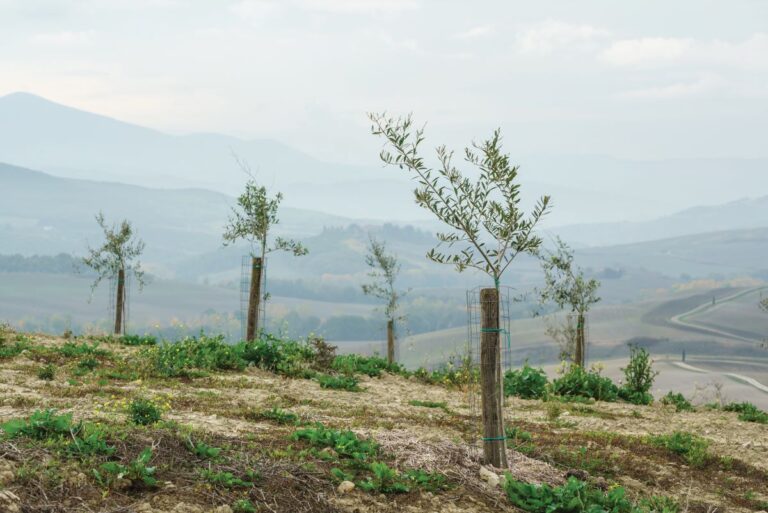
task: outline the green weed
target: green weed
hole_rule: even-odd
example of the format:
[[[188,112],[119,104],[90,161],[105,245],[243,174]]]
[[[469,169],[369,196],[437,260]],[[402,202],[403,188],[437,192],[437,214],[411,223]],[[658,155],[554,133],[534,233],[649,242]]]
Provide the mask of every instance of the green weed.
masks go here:
[[[536,369],[530,366],[526,362],[522,369],[516,370],[510,370],[505,373],[504,378],[504,392],[505,396],[517,396],[526,399],[538,399],[542,398],[546,395],[548,380],[545,372],[541,369]]]

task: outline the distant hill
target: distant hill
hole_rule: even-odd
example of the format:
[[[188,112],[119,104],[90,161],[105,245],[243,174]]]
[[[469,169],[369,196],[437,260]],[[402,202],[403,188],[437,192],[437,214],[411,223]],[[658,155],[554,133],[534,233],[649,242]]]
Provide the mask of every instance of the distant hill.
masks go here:
[[[132,220],[141,237],[147,242],[147,260],[163,265],[221,247],[221,234],[235,199],[220,193],[199,189],[153,189],[124,184],[60,178],[27,169],[0,163],[0,243],[1,253],[42,254],[66,253],[83,254],[87,240],[98,241],[99,231],[93,216],[102,209],[108,220],[127,218]],[[307,237],[321,232],[325,226],[341,226],[349,224],[351,220],[310,211],[286,207],[281,209],[279,233],[299,237]]]
[[[637,222],[603,223],[570,225],[550,229],[576,245],[601,246],[632,243],[720,231],[768,227],[768,195],[757,198],[747,198],[719,205],[693,207],[649,222]]]

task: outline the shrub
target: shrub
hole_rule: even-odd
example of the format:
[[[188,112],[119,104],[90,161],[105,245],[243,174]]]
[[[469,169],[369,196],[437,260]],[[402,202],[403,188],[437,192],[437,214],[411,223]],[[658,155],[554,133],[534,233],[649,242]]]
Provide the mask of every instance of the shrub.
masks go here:
[[[658,373],[652,369],[652,363],[648,351],[635,345],[630,345],[630,361],[627,367],[622,369],[625,376],[625,381],[624,386],[620,389],[619,394],[621,398],[634,404],[638,404],[647,405],[653,403],[653,397],[649,392]]]
[[[412,375],[418,380],[428,384],[441,385],[451,387],[459,387],[478,382],[479,378],[479,368],[472,365],[470,359],[462,359],[457,366],[455,358],[451,357],[447,363],[435,370],[430,371],[422,367],[416,370]]]
[[[97,368],[100,364],[99,360],[91,356],[86,357],[82,358],[78,361],[77,368],[83,373],[92,371]]]
[[[159,407],[153,401],[143,398],[137,398],[133,400],[129,406],[129,413],[131,420],[134,424],[146,426],[156,423],[161,420],[162,415]]]
[[[626,496],[624,487],[616,487],[604,492],[572,477],[563,486],[553,487],[546,484],[536,485],[515,480],[510,473],[505,473],[504,489],[508,498],[513,505],[527,512],[534,513],[576,513],[580,512],[595,513],[609,512],[614,513],[639,513],[643,512],[668,513],[676,513],[678,507],[671,500],[663,503],[659,501],[645,506],[642,502],[636,506]],[[659,505],[663,509],[654,509]],[[674,508],[669,507],[674,504]]]
[[[504,376],[504,392],[505,396],[517,396],[526,399],[540,399],[546,395],[546,389],[548,381],[546,374],[542,369],[536,369],[530,366],[526,362],[522,369],[507,371]]]
[[[320,424],[315,427],[300,429],[295,431],[291,437],[293,441],[305,440],[315,447],[328,447],[334,449],[339,456],[352,459],[358,462],[365,462],[373,459],[378,453],[378,445],[372,440],[358,438],[356,434],[350,431],[342,431],[326,428]]]
[[[362,389],[358,386],[358,379],[353,376],[336,376],[324,374],[320,374],[316,376],[316,378],[322,388],[338,389],[357,392]]]
[[[109,356],[110,354],[108,350],[99,349],[99,342],[94,342],[90,344],[83,342],[79,344],[72,342],[67,342],[56,350],[62,355],[69,358],[88,356]]]
[[[55,377],[55,373],[56,369],[54,365],[48,364],[38,369],[37,373],[37,377],[42,380],[49,381],[53,380]]]
[[[194,375],[194,371],[221,370],[243,370],[247,364],[240,356],[236,348],[224,342],[224,336],[209,337],[202,335],[198,337],[187,337],[175,343],[164,343],[157,346],[145,349],[145,355],[151,363],[154,373],[164,377],[174,377]]]
[[[404,368],[398,363],[389,364],[387,360],[378,356],[373,356],[369,357],[353,354],[335,356],[330,368],[347,375],[365,374],[371,377],[379,377],[382,371],[386,371],[395,374],[399,374],[404,372]]]
[[[694,411],[692,404],[680,393],[675,393],[670,390],[662,399],[662,404],[667,405],[674,405],[677,412],[688,411]]]
[[[283,340],[268,334],[257,340],[241,342],[235,346],[238,355],[246,362],[272,372],[289,376],[310,377],[314,374],[310,369],[312,365],[315,354],[313,347],[306,343],[292,340]]]
[[[601,401],[616,401],[618,397],[618,388],[609,378],[602,376],[598,370],[591,369],[590,371],[586,371],[581,367],[577,365],[571,365],[566,373],[552,382],[551,389],[554,394],[566,397],[580,397],[589,398]]]
[[[406,493],[410,491],[409,486],[402,481],[401,477],[397,471],[389,467],[386,463],[379,462],[375,462],[370,465],[370,469],[373,475],[365,480],[356,483],[358,487],[365,491],[376,491],[382,493]]]
[[[686,461],[691,465],[695,467],[700,467],[705,465],[711,458],[708,452],[709,442],[705,439],[687,432],[675,432],[670,435],[661,435],[649,437],[653,445],[664,448],[676,454],[683,456]]]
[[[723,411],[739,412],[738,419],[747,422],[754,422],[762,424],[768,424],[768,413],[757,408],[754,404],[747,402],[740,403],[731,403],[723,407]]]

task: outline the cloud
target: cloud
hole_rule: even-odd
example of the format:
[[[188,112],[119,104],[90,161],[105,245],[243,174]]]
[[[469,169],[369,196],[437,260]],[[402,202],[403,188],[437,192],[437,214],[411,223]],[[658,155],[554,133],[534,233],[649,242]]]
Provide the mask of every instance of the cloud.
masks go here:
[[[460,32],[454,36],[458,39],[466,39],[464,40],[486,37],[492,34],[494,30],[492,26],[488,25],[484,25],[471,28],[463,32]]]
[[[80,44],[84,44],[89,42],[93,39],[94,31],[66,31],[36,34],[31,37],[31,41],[38,44],[60,46]]]
[[[677,99],[689,97],[695,97],[706,96],[716,93],[725,91],[729,89],[731,85],[729,82],[719,75],[708,75],[691,82],[680,82],[667,85],[626,91],[618,94],[617,97],[628,99],[650,100],[663,99]]]
[[[601,59],[609,64],[619,67],[659,68],[684,65],[711,67],[716,66],[724,66],[748,69],[768,69],[768,34],[756,33],[742,41],[737,42],[720,40],[703,41],[690,38],[664,38],[658,37],[620,40],[615,42],[602,52]]]
[[[559,21],[549,20],[525,29],[517,35],[516,41],[518,50],[525,54],[548,54],[560,48],[586,44],[608,35],[608,31],[585,24],[572,24]]]
[[[673,38],[647,37],[649,38],[631,39],[616,41],[601,54],[604,61],[616,66],[637,66],[673,63],[683,58],[694,46],[694,40],[686,38]]]
[[[362,13],[366,14],[375,13],[397,13],[416,9],[420,6],[418,0],[298,0],[299,6],[313,10],[326,12],[339,13]]]

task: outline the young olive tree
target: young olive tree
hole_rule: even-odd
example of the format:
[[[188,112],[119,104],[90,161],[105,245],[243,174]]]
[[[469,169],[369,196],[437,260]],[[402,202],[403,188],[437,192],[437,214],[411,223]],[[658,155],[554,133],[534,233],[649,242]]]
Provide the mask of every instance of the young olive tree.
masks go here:
[[[443,146],[436,147],[438,166],[433,168],[427,165],[419,149],[424,139],[424,128],[415,127],[411,117],[392,118],[384,114],[369,114],[373,134],[385,138],[385,147],[379,155],[384,163],[409,171],[418,184],[414,192],[415,201],[445,224],[449,230],[437,234],[439,243],[427,253],[427,258],[437,263],[454,265],[458,273],[473,268],[486,274],[493,280],[494,288],[482,289],[480,299],[483,310],[481,345],[481,386],[484,432],[484,454],[486,462],[498,467],[507,467],[505,436],[503,421],[503,405],[499,318],[499,283],[504,273],[519,254],[536,254],[543,241],[533,232],[549,208],[550,196],[542,196],[528,216],[521,212],[518,167],[511,165],[509,155],[502,153],[501,130],[496,130],[491,137],[464,149],[464,160],[477,169],[479,177],[473,181],[463,175],[454,163],[454,153]]]
[[[139,259],[145,248],[144,242],[135,237],[132,225],[128,220],[124,220],[118,225],[108,226],[101,211],[96,216],[96,220],[104,234],[105,241],[99,248],[88,248],[89,255],[82,259],[83,264],[94,270],[97,276],[91,287],[92,293],[103,279],[116,279],[115,321],[114,332],[117,336],[125,332],[125,315],[126,301],[125,284],[127,271],[132,272],[141,290],[145,284],[144,274]]]
[[[395,282],[401,267],[395,254],[387,253],[385,244],[370,236],[367,254],[365,260],[370,269],[368,276],[372,282],[362,285],[363,293],[385,301],[384,313],[387,320],[387,360],[391,365],[395,360],[395,322],[403,317],[398,317],[399,300],[408,292],[395,290]]]
[[[601,282],[594,279],[586,279],[582,269],[574,265],[574,254],[570,247],[557,237],[555,251],[547,251],[541,258],[541,263],[544,274],[545,285],[539,294],[539,301],[542,306],[548,303],[554,303],[560,309],[570,309],[570,313],[576,318],[576,325],[572,327],[572,320],[566,321],[566,327],[550,329],[551,334],[557,333],[561,338],[560,342],[565,344],[564,351],[575,365],[583,367],[585,363],[585,350],[586,346],[585,327],[586,316],[592,306],[601,300],[596,294]]]
[[[256,339],[259,328],[258,314],[261,300],[268,300],[268,295],[261,293],[264,260],[267,254],[276,251],[286,251],[296,256],[304,256],[309,252],[300,242],[280,237],[270,240],[270,233],[273,226],[279,223],[278,212],[283,197],[281,192],[270,198],[266,187],[256,183],[247,167],[243,167],[249,176],[244,192],[237,198],[237,206],[233,208],[223,236],[225,246],[232,244],[241,239],[247,241],[251,247],[251,271],[246,337],[248,341]]]

